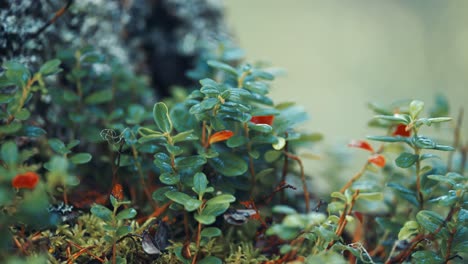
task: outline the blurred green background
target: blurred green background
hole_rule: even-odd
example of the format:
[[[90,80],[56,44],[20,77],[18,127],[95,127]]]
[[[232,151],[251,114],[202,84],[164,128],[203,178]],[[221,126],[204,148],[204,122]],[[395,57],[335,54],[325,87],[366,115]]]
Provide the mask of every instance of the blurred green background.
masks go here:
[[[461,106],[467,108],[468,90],[468,1],[462,0],[439,1],[435,0],[392,1],[360,0],[349,1],[327,0],[316,1],[312,0],[225,0],[229,25],[244,50],[249,61],[267,61],[286,70],[288,74],[274,82],[272,96],[277,101],[294,101],[306,108],[312,118],[304,128],[325,134],[324,146],[344,146],[352,139],[362,139],[367,135],[380,132],[365,127],[372,114],[365,105],[371,101],[387,104],[400,99],[419,99],[425,101],[427,110],[433,105],[435,95],[440,92],[447,96],[451,105],[451,116],[456,117]],[[465,109],[463,136],[468,134],[468,109]],[[314,165],[309,162],[306,166],[309,172]]]

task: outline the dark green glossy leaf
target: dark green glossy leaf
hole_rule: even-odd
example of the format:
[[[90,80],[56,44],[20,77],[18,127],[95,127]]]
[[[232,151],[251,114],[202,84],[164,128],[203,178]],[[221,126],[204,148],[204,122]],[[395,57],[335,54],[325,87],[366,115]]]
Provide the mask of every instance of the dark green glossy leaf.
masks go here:
[[[169,133],[172,131],[172,123],[169,115],[167,106],[164,103],[160,102],[154,105],[153,112],[153,117],[156,124],[160,131],[164,132]]]
[[[70,161],[74,164],[82,164],[87,163],[92,159],[92,155],[88,153],[80,153],[73,155],[70,159]]]
[[[201,237],[205,237],[210,238],[214,237],[221,236],[222,232],[219,228],[215,227],[205,227],[207,228],[203,228],[203,230],[201,232]]]
[[[128,114],[126,119],[125,120],[128,124],[132,124],[132,125],[141,123],[144,119],[145,115],[145,111],[143,107],[139,105],[130,105],[128,109]]]
[[[84,101],[87,104],[92,105],[105,103],[111,101],[113,97],[112,90],[108,89],[103,89],[105,90],[96,91],[86,97]]]
[[[405,142],[407,143],[411,141],[406,137],[398,136],[393,137],[389,136],[367,136],[366,138],[370,140],[380,141],[385,142]]]
[[[118,226],[116,233],[117,237],[122,237],[132,232],[132,228],[129,226],[120,226],[119,228]],[[126,262],[127,261],[123,262],[126,263]],[[123,260],[125,260],[124,258]],[[121,261],[120,263],[122,263]]]
[[[131,208],[127,208],[121,211],[116,215],[116,219],[121,220],[134,218],[137,214],[137,211],[135,209]]]
[[[422,210],[417,213],[416,218],[419,224],[425,229],[429,232],[432,233],[438,229],[443,223],[444,222],[444,218],[435,212],[427,210]]]
[[[107,222],[110,222],[112,219],[112,211],[106,207],[103,206],[98,204],[94,204],[91,208],[91,213],[97,217]]]
[[[454,186],[459,183],[466,181],[466,178],[463,176],[457,173],[453,172],[450,172],[445,175],[429,175],[428,178],[438,181],[447,183],[453,186]]]
[[[249,129],[263,133],[270,133],[272,131],[272,127],[270,125],[264,124],[257,124],[249,123],[248,125]]]
[[[247,171],[248,167],[247,162],[241,158],[234,154],[225,152],[221,152],[218,157],[214,157],[207,162],[218,172],[225,176],[238,176],[242,175]]]
[[[205,225],[209,225],[213,224],[216,220],[216,217],[212,215],[205,214],[201,213],[203,214],[196,213],[194,216],[195,219],[200,223]]]
[[[210,199],[206,202],[206,205],[215,204],[228,204],[234,202],[236,199],[233,195],[229,194],[222,194],[217,196],[216,196]]]
[[[228,139],[226,143],[228,147],[232,148],[239,147],[246,144],[248,141],[248,139],[244,136],[238,135],[234,135],[234,136]]]
[[[193,191],[200,195],[203,195],[205,192],[208,185],[208,181],[206,175],[203,173],[199,172],[195,174],[193,180]]]
[[[232,75],[237,78],[238,74],[236,69],[229,65],[218,61],[210,60],[206,62],[208,63],[207,64],[212,67],[223,71]]]
[[[163,202],[167,200],[168,199],[165,195],[166,192],[175,191],[177,191],[176,187],[172,186],[165,186],[167,187],[162,187],[157,189],[157,190],[152,193],[152,196],[153,200]]]
[[[207,215],[216,216],[223,214],[225,212],[226,212],[230,205],[229,203],[218,203],[216,204],[208,204],[203,210],[203,215]]]
[[[399,167],[404,168],[408,168],[415,164],[418,159],[419,156],[417,155],[405,152],[404,152],[399,155],[399,156],[395,161],[396,165]]]
[[[61,71],[60,67],[61,61],[58,59],[52,59],[54,60],[50,60],[45,63],[40,67],[39,72],[44,76],[55,74]]]
[[[6,69],[5,75],[9,81],[10,81],[21,87],[25,85],[31,77],[31,75],[28,69],[23,65],[17,62],[13,61],[8,61],[3,64],[2,67]]]
[[[223,262],[220,258],[213,256],[207,256],[205,257],[198,262],[196,263],[201,264],[222,264]]]
[[[13,122],[7,125],[0,125],[0,134],[12,134],[18,131],[22,128],[22,124],[18,121],[13,121]]]
[[[387,186],[395,190],[399,196],[405,200],[406,200],[417,207],[419,206],[419,203],[417,198],[415,192],[408,189],[399,184],[395,183],[388,183]]]
[[[275,213],[288,215],[292,214],[296,214],[298,212],[295,209],[289,206],[285,205],[276,205],[272,208],[272,212]]]
[[[184,193],[180,192],[166,192],[165,195],[170,199],[175,202],[184,206],[185,210],[190,212],[195,210],[203,203],[200,201],[195,199]]]
[[[198,140],[198,138],[193,132],[193,130],[188,130],[190,131],[181,132],[176,135],[172,138],[174,144],[181,142],[188,141]]]
[[[418,251],[417,251],[411,255],[412,263],[416,263],[433,264],[439,264],[444,263],[444,259],[433,251],[425,250],[420,250]]]
[[[180,182],[180,176],[179,174],[167,173],[162,173],[159,177],[160,181],[165,184],[168,185],[174,185]]]
[[[201,166],[206,163],[206,158],[205,158],[202,156],[196,155],[198,156],[180,157],[179,157],[175,159],[175,163],[176,167],[180,169],[187,168],[193,168]]]
[[[1,152],[1,160],[9,166],[7,167],[14,167],[18,161],[19,155],[18,149],[15,142],[11,141],[7,141],[1,145],[0,154]]]
[[[49,146],[57,153],[61,155],[63,155],[67,154],[71,152],[65,145],[61,140],[57,139],[49,139],[48,142]]]
[[[16,113],[15,118],[22,121],[26,120],[30,117],[31,113],[26,109],[24,108],[22,109]]]
[[[24,130],[24,135],[28,137],[34,138],[35,137],[39,137],[46,134],[46,131],[39,127],[33,126],[27,126],[23,128]]]

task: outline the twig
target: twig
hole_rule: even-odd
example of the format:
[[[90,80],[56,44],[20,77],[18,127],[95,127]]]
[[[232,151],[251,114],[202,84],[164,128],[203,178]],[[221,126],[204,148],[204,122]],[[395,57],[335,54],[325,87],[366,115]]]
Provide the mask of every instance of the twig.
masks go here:
[[[310,210],[310,201],[309,194],[305,177],[304,168],[302,161],[299,157],[293,154],[286,151],[284,151],[284,154],[289,158],[294,160],[299,163],[300,169],[301,177],[305,199],[306,212],[308,213]]]
[[[454,137],[453,146],[456,150],[459,149],[460,145],[460,132],[462,124],[464,113],[464,109],[462,108],[460,108],[458,117],[456,125],[454,131]],[[449,153],[447,165],[447,171],[451,171],[452,169],[452,164],[454,152],[449,152]]]
[[[62,8],[55,12],[54,16],[45,24],[34,33],[28,37],[28,38],[25,42],[25,43],[30,40],[35,38],[41,34],[44,31],[51,25],[60,17],[67,11],[73,2],[73,0],[68,0],[68,1],[65,6],[62,7]]]
[[[287,156],[285,154],[283,165],[281,180],[282,182],[286,182],[286,178],[288,170],[289,164],[289,160]],[[285,192],[284,190],[281,192],[280,201],[283,203],[285,203]],[[288,142],[287,139],[284,148],[285,151],[288,152]],[[285,138],[286,140],[288,136],[288,132],[286,130],[285,134]]]

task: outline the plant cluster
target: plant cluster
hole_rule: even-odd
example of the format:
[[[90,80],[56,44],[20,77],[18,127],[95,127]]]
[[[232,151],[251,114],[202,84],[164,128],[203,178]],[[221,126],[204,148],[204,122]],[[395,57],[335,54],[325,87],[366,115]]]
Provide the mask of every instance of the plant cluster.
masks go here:
[[[207,50],[189,76],[199,79],[199,85],[175,90],[172,97],[157,102],[144,77],[136,76],[113,58],[104,56],[89,47],[60,51],[58,58],[47,62],[34,72],[17,62],[4,62],[0,76],[0,214],[1,258],[7,261],[44,262],[148,263],[341,263],[352,261],[363,263],[436,263],[461,262],[467,249],[467,182],[464,173],[467,148],[461,145],[460,132],[456,133],[454,148],[445,141],[422,135],[427,127],[451,122],[445,102],[441,99],[428,117],[421,117],[425,103],[415,100],[385,107],[370,105],[376,115],[369,125],[384,129],[384,135],[367,137],[382,144],[377,148],[364,140],[354,140],[348,146],[370,152],[361,170],[328,197],[314,197],[305,174],[303,163],[296,150],[322,139],[320,134],[300,132],[296,126],[307,118],[302,108],[290,103],[275,104],[268,94],[275,72],[260,65],[243,64],[238,49],[231,49],[228,43],[220,43],[216,50]],[[446,165],[435,151],[457,152],[461,158],[456,161],[451,154]],[[460,121],[454,131],[460,131]]]

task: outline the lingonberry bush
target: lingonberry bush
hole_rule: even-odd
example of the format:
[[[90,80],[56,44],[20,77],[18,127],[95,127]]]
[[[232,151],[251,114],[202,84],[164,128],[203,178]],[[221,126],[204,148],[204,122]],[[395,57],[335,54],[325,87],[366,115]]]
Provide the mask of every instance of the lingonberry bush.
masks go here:
[[[321,134],[304,132],[296,127],[308,118],[302,108],[292,103],[276,103],[267,95],[276,72],[261,65],[243,63],[239,49],[231,49],[228,42],[222,42],[217,49],[206,49],[196,66],[188,75],[200,81],[196,86],[175,89],[172,97],[157,101],[144,76],[137,76],[114,58],[103,55],[89,47],[60,51],[58,57],[33,70],[13,61],[3,63],[0,75],[0,243],[0,258],[7,263],[217,263],[462,263],[467,251],[467,183],[465,173],[467,147],[462,144],[459,120],[454,127],[454,139],[423,136],[435,127],[452,123],[445,100],[439,99],[427,118],[423,117],[424,103],[415,99],[386,106],[370,105],[376,116],[368,125],[383,129],[381,135],[350,141],[348,146],[369,152],[360,170],[343,182],[327,197],[316,197],[306,175],[298,149],[309,147],[321,139]],[[438,156],[439,152],[456,153]]]

